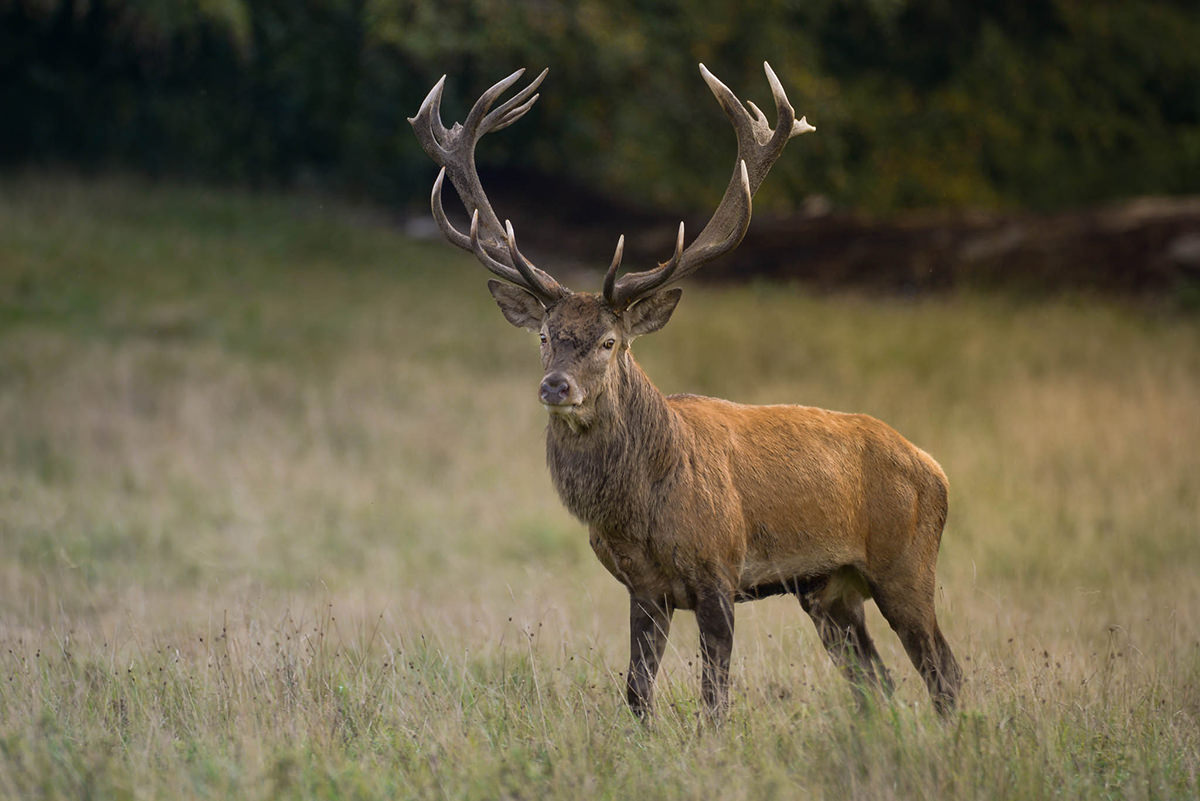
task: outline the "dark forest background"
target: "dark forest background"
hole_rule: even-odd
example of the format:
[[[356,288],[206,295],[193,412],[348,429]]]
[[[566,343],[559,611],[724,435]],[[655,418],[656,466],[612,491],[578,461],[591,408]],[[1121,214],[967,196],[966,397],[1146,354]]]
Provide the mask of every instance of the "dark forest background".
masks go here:
[[[0,0],[0,168],[64,167],[75,170],[130,170],[158,177],[338,192],[417,210],[426,203],[433,170],[405,122],[440,75],[449,74],[444,111],[447,122],[459,119],[481,90],[517,67],[551,68],[538,105],[525,121],[480,145],[479,164],[535,203],[538,195],[581,196],[655,214],[701,215],[711,209],[728,178],[733,136],[696,70],[702,60],[743,98],[771,107],[761,61],[773,64],[797,109],[819,128],[790,147],[755,202],[760,219],[823,210],[888,221],[913,210],[1056,214],[1142,196],[1179,196],[1200,192],[1200,8],[1194,0],[745,0],[585,0],[578,2],[467,0]],[[1159,248],[1190,253],[1176,219]],[[839,262],[832,272],[854,273],[862,267]],[[790,251],[797,245],[786,237],[773,247]]]
[[[696,72],[702,60],[742,96],[770,106],[760,62],[770,60],[797,106],[820,130],[779,165],[764,191],[767,204],[788,206],[819,193],[838,206],[885,212],[915,207],[1060,208],[1133,195],[1193,192],[1200,188],[1200,12],[1194,0],[983,0],[754,0],[743,2],[592,0],[577,3],[451,0],[0,0],[0,156],[6,164],[60,163],[259,183],[317,182],[394,201],[426,196],[430,168],[405,123],[435,79],[448,72],[447,117],[459,112],[482,88],[519,66],[552,68],[537,110],[516,132],[493,138],[481,150],[481,162],[556,176],[647,206],[690,206],[723,189],[730,159],[722,119]]]

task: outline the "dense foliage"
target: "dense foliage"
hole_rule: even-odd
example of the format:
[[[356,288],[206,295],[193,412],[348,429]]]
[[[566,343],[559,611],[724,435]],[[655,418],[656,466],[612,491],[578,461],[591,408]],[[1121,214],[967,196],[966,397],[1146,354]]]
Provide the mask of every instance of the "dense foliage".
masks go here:
[[[742,96],[770,106],[760,62],[772,62],[798,108],[819,128],[779,164],[762,202],[786,208],[817,192],[842,205],[881,211],[923,206],[1060,207],[1143,193],[1179,193],[1200,191],[1200,17],[1193,0],[983,0],[969,4],[950,0],[585,0],[575,3],[521,0],[0,0],[0,159],[9,166],[35,162],[124,167],[252,182],[318,182],[395,201],[424,197],[431,170],[404,122],[439,75],[448,72],[447,115],[455,115],[486,85],[518,66],[552,67],[541,103],[525,122],[484,144],[481,163],[555,175],[646,206],[705,207],[726,183],[732,138],[695,70],[703,60]]]

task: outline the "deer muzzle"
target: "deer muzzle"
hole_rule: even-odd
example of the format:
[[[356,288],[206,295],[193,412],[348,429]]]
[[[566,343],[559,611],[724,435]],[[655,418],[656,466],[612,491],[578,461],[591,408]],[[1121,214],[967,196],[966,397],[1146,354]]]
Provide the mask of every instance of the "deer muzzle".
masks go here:
[[[546,374],[539,388],[539,399],[544,406],[551,407],[573,406],[578,404],[577,394],[569,377],[566,373],[559,371],[554,371]]]

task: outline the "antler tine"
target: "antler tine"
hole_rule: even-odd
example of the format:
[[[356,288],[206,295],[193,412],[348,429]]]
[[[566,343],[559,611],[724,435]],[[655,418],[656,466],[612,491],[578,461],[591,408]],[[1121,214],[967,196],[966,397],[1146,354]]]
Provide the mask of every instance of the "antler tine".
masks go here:
[[[738,129],[743,122],[749,122],[750,118],[746,111],[745,107],[735,94],[702,63],[698,65],[702,77],[726,114]]]
[[[470,238],[453,227],[446,214],[442,202],[442,190],[447,168],[443,166],[435,180],[431,196],[431,208],[434,219],[446,238],[453,244],[465,250],[474,250]]]
[[[513,227],[511,221],[505,220],[505,226],[507,247],[511,258],[516,268],[524,280],[525,284],[547,305],[554,300],[562,297],[568,291],[551,276],[535,266],[518,250]]]
[[[521,118],[536,102],[540,96],[536,91],[547,75],[549,70],[545,68],[530,84],[485,117],[484,124],[488,132],[500,130],[512,124]],[[520,75],[525,70],[521,70],[516,74]]]
[[[467,114],[467,119],[463,121],[462,127],[469,137],[475,137],[491,131],[491,127],[483,124],[496,121],[493,115],[489,114],[493,103],[524,75],[524,66],[508,77],[498,80],[480,96]],[[505,112],[506,108],[500,107],[497,112]],[[517,97],[524,94],[524,89]],[[504,104],[507,107],[510,100]]]
[[[617,259],[613,264],[605,278],[604,297],[607,303],[616,310],[622,310],[630,305],[637,299],[647,295],[666,284],[674,277],[684,255],[685,225],[681,220],[678,230],[675,249],[671,258],[667,261],[650,270],[627,274],[614,284],[612,280],[616,275]]]
[[[702,76],[733,126],[738,144],[738,159],[724,195],[712,217],[689,247],[658,269],[624,276],[615,282],[612,295],[622,308],[666,284],[688,276],[704,264],[735,248],[746,234],[752,212],[752,197],[790,138],[815,129],[805,118],[795,120],[795,112],[777,76],[765,61],[764,68],[776,107],[776,125],[772,128],[763,112],[752,103],[743,104],[732,91],[702,64],[698,66]]]
[[[745,104],[755,116],[756,120],[767,125],[767,119],[765,115],[757,105],[752,101],[746,100]]]
[[[623,256],[624,243],[625,239],[623,233],[619,238],[612,261],[605,275],[603,286],[602,295],[605,300],[610,306],[615,307],[616,303],[616,299],[614,295],[614,288],[616,276]]]
[[[547,274],[534,266],[517,251],[511,223],[506,223],[508,250],[517,266],[515,269],[493,258],[486,250],[479,236],[479,209],[472,214],[469,241],[469,247],[484,266],[495,275],[505,280],[527,289],[547,307],[570,292]]]
[[[417,113],[408,120],[413,127],[423,148],[438,164],[442,163],[433,151],[444,154],[445,150],[443,144],[450,134],[440,119],[440,103],[447,75],[443,75],[435,84],[424,99]]]
[[[816,130],[815,126],[810,125],[804,115],[797,120],[795,116],[795,110],[788,99],[781,83],[769,63],[764,61],[764,69],[771,87],[777,111],[777,122],[773,140],[773,144],[778,146],[781,151],[789,139],[798,135]],[[764,115],[758,112],[760,117]]]
[[[529,289],[545,303],[548,298],[534,286],[530,286],[520,271],[501,262],[494,258],[487,252],[479,235],[480,219],[478,208],[472,215],[469,240],[469,247],[484,266],[495,275],[507,281]]]
[[[479,236],[479,212],[477,208],[472,215],[470,226],[470,234],[468,240],[470,249],[474,252],[479,261],[488,269],[499,277],[513,283],[523,285],[524,281],[515,269],[495,259],[488,254]]]
[[[776,126],[770,142],[771,149],[777,147],[781,150],[786,141],[794,135],[795,112],[777,76],[768,63],[764,61],[764,68],[772,93],[777,115]]]

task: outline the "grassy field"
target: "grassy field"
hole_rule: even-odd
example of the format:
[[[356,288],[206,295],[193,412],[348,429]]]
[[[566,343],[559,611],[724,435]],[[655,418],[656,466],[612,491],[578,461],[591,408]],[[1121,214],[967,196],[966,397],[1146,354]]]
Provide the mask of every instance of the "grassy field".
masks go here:
[[[895,703],[860,714],[795,601],[779,598],[739,606],[732,718],[719,730],[697,725],[696,629],[690,614],[679,614],[660,684],[658,722],[645,730],[623,708],[627,596],[591,555],[583,528],[561,509],[544,468],[536,343],[496,312],[478,264],[445,244],[409,241],[379,212],[313,199],[36,176],[0,180],[0,796],[16,798],[279,798],[1168,799],[1200,796],[1200,318],[1108,301],[954,296],[919,300],[812,295],[796,287],[689,288],[670,327],[638,342],[639,359],[663,391],[694,391],[749,402],[797,402],[876,414],[937,457],[952,480],[951,513],[941,553],[939,617],[969,677],[959,716],[940,723],[895,637],[872,607],[869,624],[899,686]],[[571,276],[568,284],[595,289],[599,276]]]

